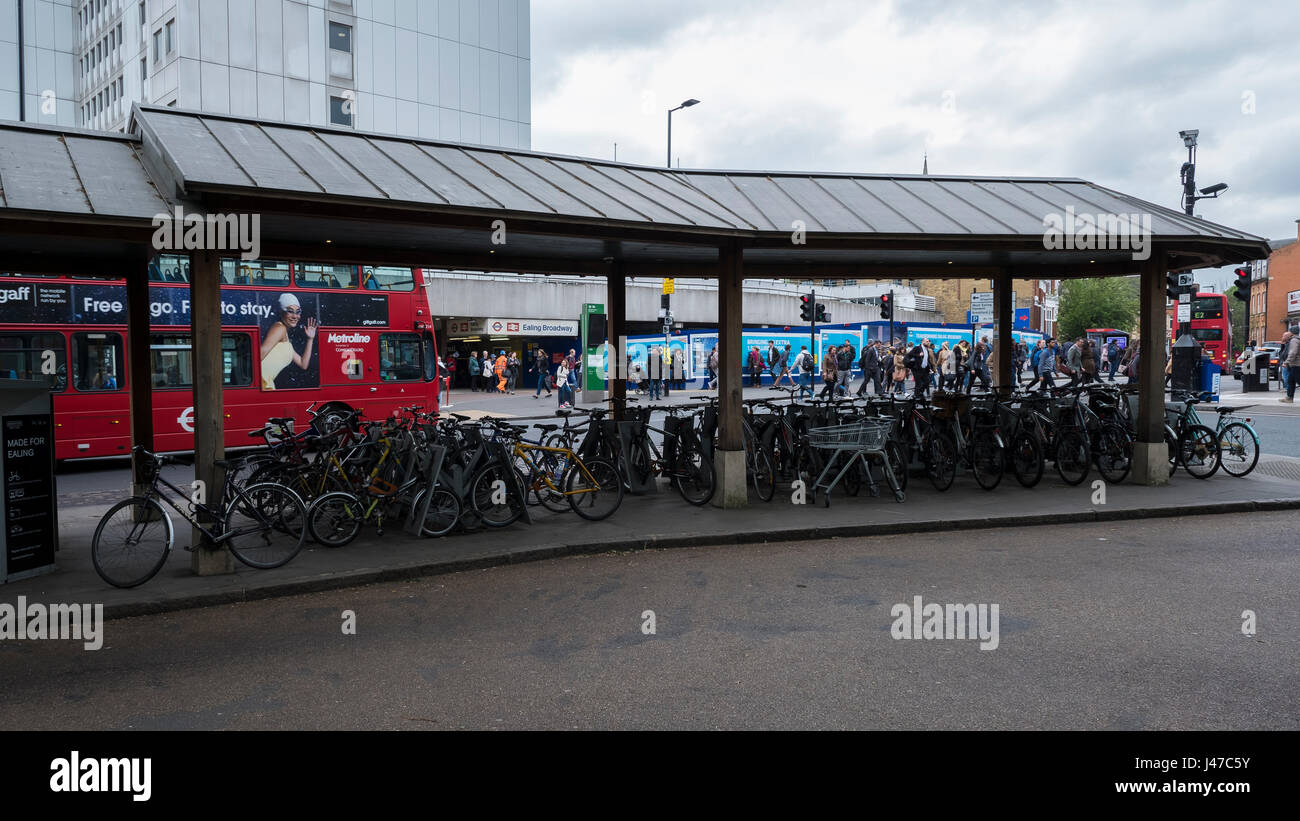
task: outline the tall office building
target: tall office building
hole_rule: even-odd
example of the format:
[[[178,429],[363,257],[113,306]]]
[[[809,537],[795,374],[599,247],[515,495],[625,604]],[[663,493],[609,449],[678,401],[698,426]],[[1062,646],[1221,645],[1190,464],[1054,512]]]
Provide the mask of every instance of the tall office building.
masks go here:
[[[133,101],[292,122],[353,127],[359,130],[518,148],[530,148],[529,0],[0,0],[0,118],[124,131]]]

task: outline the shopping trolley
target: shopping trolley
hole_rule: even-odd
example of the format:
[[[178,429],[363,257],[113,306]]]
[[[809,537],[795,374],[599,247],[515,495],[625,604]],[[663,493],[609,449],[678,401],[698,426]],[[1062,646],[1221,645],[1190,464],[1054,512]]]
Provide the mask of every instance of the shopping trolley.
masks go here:
[[[824,492],[824,506],[829,506],[829,493],[861,460],[863,471],[867,476],[869,490],[874,497],[879,494],[868,466],[867,457],[879,457],[885,478],[897,501],[904,502],[905,494],[891,464],[888,452],[894,421],[893,417],[881,416],[841,424],[809,429],[808,434],[809,444],[819,449],[831,451],[820,474],[812,488],[814,503],[819,489]],[[828,482],[824,481],[833,471],[835,477]],[[840,455],[847,455],[848,459],[840,460]]]

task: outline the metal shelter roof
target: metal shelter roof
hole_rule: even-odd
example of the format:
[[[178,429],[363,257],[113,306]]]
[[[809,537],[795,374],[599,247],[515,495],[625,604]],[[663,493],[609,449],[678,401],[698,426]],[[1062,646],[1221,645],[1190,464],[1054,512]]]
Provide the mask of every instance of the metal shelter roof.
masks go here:
[[[139,105],[133,111],[131,136],[0,123],[0,218],[150,220],[179,201],[189,211],[261,212],[265,256],[329,257],[446,267],[603,273],[616,258],[632,273],[713,274],[720,244],[734,238],[745,246],[746,275],[881,274],[906,270],[908,276],[960,276],[959,269],[1013,267],[1059,276],[1128,272],[1133,259],[1129,250],[1049,250],[1043,247],[1044,217],[1049,214],[1150,214],[1152,239],[1171,253],[1170,267],[1205,267],[1266,257],[1266,240],[1077,179],[682,170],[250,119]],[[499,248],[489,242],[493,220],[505,219],[510,239]],[[69,256],[83,250],[72,239],[54,250]],[[0,251],[22,244],[0,233]],[[806,232],[803,243],[791,241],[797,227]]]

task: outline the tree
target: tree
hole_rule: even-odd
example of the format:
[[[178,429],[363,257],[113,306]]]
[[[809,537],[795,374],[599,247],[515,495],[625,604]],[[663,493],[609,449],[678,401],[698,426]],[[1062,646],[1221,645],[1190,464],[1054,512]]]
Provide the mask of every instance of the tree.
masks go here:
[[[1057,323],[1058,336],[1063,339],[1074,339],[1084,336],[1087,328],[1113,328],[1128,332],[1133,331],[1139,315],[1140,299],[1137,278],[1110,278],[1067,279],[1062,283]]]

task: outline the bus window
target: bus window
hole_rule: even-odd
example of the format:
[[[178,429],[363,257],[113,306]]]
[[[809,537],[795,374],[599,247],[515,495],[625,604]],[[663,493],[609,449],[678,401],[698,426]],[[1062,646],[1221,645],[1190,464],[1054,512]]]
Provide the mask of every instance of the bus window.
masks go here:
[[[185,255],[162,254],[152,259],[148,267],[150,281],[185,283],[189,283],[189,258]]]
[[[151,358],[154,388],[192,388],[192,347],[190,334],[156,334],[151,337]],[[251,340],[248,334],[228,333],[222,335],[223,387],[246,387],[252,385],[252,352]]]
[[[362,271],[361,283],[363,289],[375,290],[408,291],[414,290],[414,281],[412,268],[377,266],[363,266]]]
[[[1189,330],[1192,337],[1199,341],[1221,341],[1223,338],[1223,330],[1220,328],[1191,328]]]
[[[295,279],[297,284],[304,287],[317,288],[350,289],[356,287],[356,266],[341,265],[299,264],[295,268]]]
[[[109,332],[79,332],[72,335],[73,367],[73,381],[77,391],[107,391],[120,390],[124,387],[123,372],[123,345],[121,335]]]
[[[0,336],[0,378],[45,380],[50,384],[51,390],[62,391],[66,388],[67,367],[65,341],[63,335],[44,333],[7,333]]]
[[[289,263],[273,261],[232,259],[221,259],[221,275],[222,283],[228,285],[247,285],[280,287],[290,283]]]
[[[419,335],[407,333],[394,334],[380,334],[379,340],[380,370],[380,379],[384,381],[416,381],[422,378],[421,350],[422,344]]]

